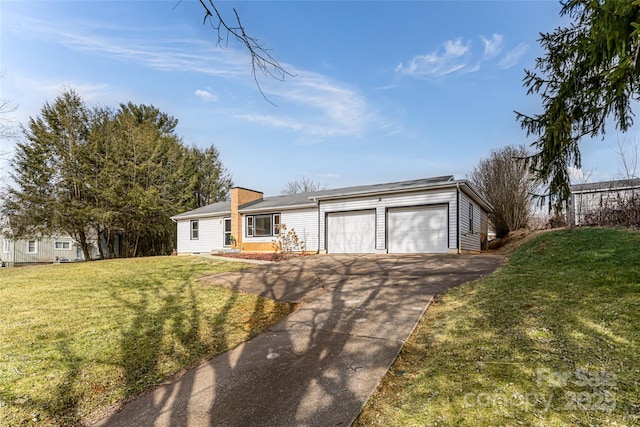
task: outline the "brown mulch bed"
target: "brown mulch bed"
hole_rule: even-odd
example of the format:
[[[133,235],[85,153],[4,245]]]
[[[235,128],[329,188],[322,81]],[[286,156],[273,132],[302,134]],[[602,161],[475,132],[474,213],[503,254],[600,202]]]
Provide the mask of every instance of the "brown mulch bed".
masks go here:
[[[283,258],[282,255],[274,253],[231,253],[229,254],[216,254],[216,256],[220,256],[224,257],[255,260],[268,261],[281,261],[292,257]],[[295,254],[293,257],[308,256],[312,254]]]
[[[231,254],[214,254],[217,256],[242,259],[260,260],[265,261],[273,261],[277,260],[274,253],[233,253]]]

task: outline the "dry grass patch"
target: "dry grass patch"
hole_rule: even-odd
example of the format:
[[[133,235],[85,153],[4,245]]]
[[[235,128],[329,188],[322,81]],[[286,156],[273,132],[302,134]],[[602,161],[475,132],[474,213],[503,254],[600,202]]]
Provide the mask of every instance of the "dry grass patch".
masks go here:
[[[2,304],[2,317],[0,321],[0,425],[71,425],[160,383],[165,379],[214,355],[225,351],[251,338],[289,313],[291,306],[250,295],[198,283],[196,277],[203,274],[237,270],[247,266],[192,257],[157,257],[5,269],[0,269],[0,300]]]
[[[517,425],[552,426],[570,425],[587,426],[625,426],[640,425],[640,242],[640,233],[605,229],[574,229],[543,234],[525,243],[512,254],[508,263],[491,276],[456,288],[441,297],[429,308],[409,341],[358,419],[355,425],[414,426],[441,425],[482,426]]]

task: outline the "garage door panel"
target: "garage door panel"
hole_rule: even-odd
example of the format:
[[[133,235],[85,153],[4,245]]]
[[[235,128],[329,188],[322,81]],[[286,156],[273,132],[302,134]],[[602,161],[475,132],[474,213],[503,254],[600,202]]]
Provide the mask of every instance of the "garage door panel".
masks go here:
[[[375,252],[375,211],[358,211],[356,212],[351,212],[329,213],[327,219],[327,223],[328,253],[371,253]]]
[[[443,253],[448,251],[448,211],[447,206],[424,206],[420,207],[414,207],[390,209],[388,213],[388,231],[389,243],[388,247],[390,253]]]

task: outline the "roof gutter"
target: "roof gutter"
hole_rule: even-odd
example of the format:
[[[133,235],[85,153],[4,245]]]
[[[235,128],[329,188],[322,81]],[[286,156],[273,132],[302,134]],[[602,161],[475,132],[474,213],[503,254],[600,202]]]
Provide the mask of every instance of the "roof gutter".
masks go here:
[[[395,194],[434,189],[450,188],[453,187],[453,182],[445,182],[435,185],[427,185],[405,188],[384,190],[372,191],[356,192],[332,195],[316,196],[309,197],[310,200],[317,202],[321,200],[330,200],[351,198],[356,197],[377,196],[381,194],[386,195],[391,194]]]
[[[247,214],[265,212],[283,211],[313,208],[317,207],[317,202],[313,204],[294,205],[290,206],[279,207],[277,206],[254,209],[239,209],[240,214]]]
[[[198,214],[194,214],[182,216],[179,215],[170,217],[170,219],[176,222],[180,220],[197,219],[207,218],[212,217],[218,217],[226,215],[230,215],[230,211],[224,211],[222,212],[218,212]]]
[[[625,186],[623,187],[610,187],[595,189],[590,189],[572,190],[570,191],[574,194],[585,194],[592,193],[607,192],[624,191],[633,190],[637,190],[640,188],[637,186]]]
[[[477,203],[484,206],[485,210],[489,212],[493,212],[494,210],[493,206],[479,194],[477,190],[466,180],[456,181],[459,189],[464,192],[469,196]],[[461,188],[459,184],[461,184],[470,191],[465,191]]]

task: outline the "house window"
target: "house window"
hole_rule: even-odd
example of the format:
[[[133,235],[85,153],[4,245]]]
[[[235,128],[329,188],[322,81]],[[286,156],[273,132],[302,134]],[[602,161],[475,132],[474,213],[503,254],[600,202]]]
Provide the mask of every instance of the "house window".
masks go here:
[[[273,219],[271,215],[259,215],[254,217],[254,236],[258,237],[263,236],[273,236]]]
[[[28,241],[27,242],[27,253],[33,254],[37,253],[37,241],[35,240],[30,240]]]
[[[281,217],[280,214],[266,214],[262,215],[254,215],[246,217],[246,235],[249,237],[270,237],[279,234],[280,222]]]
[[[10,251],[11,245],[10,247],[11,241],[8,239],[3,239],[3,252],[6,253],[10,253]]]
[[[280,232],[280,214],[274,214],[273,217],[274,231],[274,235],[278,235]]]
[[[54,244],[54,249],[57,250],[70,250],[71,248],[71,242],[67,241],[55,241]]]
[[[231,236],[232,238],[231,227],[231,219],[229,218],[224,218],[224,246],[230,246],[232,245],[232,241]]]
[[[252,216],[248,216],[247,218],[247,222],[246,233],[248,237],[250,237],[254,236],[254,217]]]
[[[474,230],[474,208],[472,203],[470,201],[469,203],[469,233],[472,234],[473,234]]]
[[[191,220],[190,223],[190,239],[193,240],[198,240],[199,238],[199,220]]]

